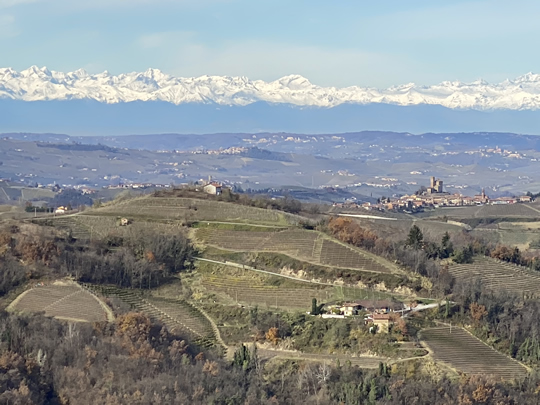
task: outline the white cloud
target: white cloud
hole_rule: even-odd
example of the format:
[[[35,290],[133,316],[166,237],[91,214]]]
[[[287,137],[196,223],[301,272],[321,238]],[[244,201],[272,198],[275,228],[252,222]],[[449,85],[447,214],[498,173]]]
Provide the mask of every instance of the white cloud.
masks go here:
[[[83,1],[79,0],[75,1],[71,0],[49,0],[53,3],[60,4],[63,9],[76,12],[81,10],[106,8],[106,9],[127,7],[132,8],[136,6],[147,6],[156,7],[160,6],[190,8],[203,8],[214,4],[234,2],[238,0],[91,0]],[[0,2],[4,1],[8,2],[12,1],[17,2],[21,2],[42,1],[40,0],[0,0]]]
[[[0,9],[12,7],[23,4],[34,3],[40,0],[0,0]]]
[[[18,35],[19,31],[15,25],[15,18],[11,15],[0,15],[0,39],[6,38],[10,38]]]
[[[137,44],[144,49],[167,47],[169,47],[176,42],[180,41],[184,41],[195,36],[195,32],[183,31],[171,31],[169,32],[160,32],[147,34],[143,35],[137,40]]]
[[[361,26],[366,30],[384,38],[389,37],[400,40],[437,40],[446,39],[454,41],[459,40],[491,39],[495,38],[520,35],[537,32],[538,14],[540,10],[540,3],[536,0],[515,0],[515,3],[504,0],[484,0],[457,3],[433,2],[430,6],[420,10],[410,10],[385,14],[378,17],[373,17],[362,22]]]
[[[136,42],[142,53],[149,52],[148,59],[155,56],[157,67],[177,76],[223,75],[234,76],[246,76],[252,79],[274,80],[280,77],[292,74],[303,75],[315,84],[323,86],[375,85],[385,87],[387,83],[377,82],[372,78],[379,77],[384,80],[405,68],[414,69],[416,65],[405,56],[366,52],[354,49],[338,49],[260,41],[244,41],[237,43],[226,43],[214,48],[197,42],[194,33],[178,32],[175,33],[156,33],[143,36]]]

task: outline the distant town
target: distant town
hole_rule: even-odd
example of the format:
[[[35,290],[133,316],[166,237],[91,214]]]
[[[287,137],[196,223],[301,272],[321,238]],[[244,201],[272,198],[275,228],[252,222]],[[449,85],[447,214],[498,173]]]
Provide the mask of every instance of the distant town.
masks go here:
[[[443,181],[432,176],[428,187],[423,186],[414,194],[401,196],[396,198],[391,197],[378,199],[377,203],[337,202],[332,206],[346,208],[356,208],[370,210],[395,210],[410,213],[427,208],[452,207],[483,205],[498,205],[520,203],[528,203],[533,200],[532,196],[528,195],[509,197],[490,198],[483,188],[480,194],[472,196],[466,196],[459,193],[449,193],[444,191],[444,186]]]

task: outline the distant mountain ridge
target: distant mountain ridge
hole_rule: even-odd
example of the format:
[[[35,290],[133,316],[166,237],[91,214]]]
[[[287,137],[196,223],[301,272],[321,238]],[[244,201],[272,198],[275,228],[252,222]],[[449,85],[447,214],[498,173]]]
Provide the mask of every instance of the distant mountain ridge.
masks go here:
[[[540,74],[529,73],[512,80],[506,80],[495,85],[482,80],[466,83],[455,81],[447,81],[431,86],[420,86],[412,83],[383,89],[367,88],[356,86],[342,88],[317,86],[302,76],[290,75],[271,82],[260,80],[251,80],[245,77],[207,76],[188,78],[174,77],[156,69],[113,76],[107,72],[92,75],[81,69],[66,73],[58,72],[33,66],[25,70],[18,72],[10,68],[0,68],[0,99],[30,101],[91,100],[109,104],[128,102],[160,101],[176,105],[194,103],[227,106],[245,106],[259,102],[307,107],[318,107],[331,108],[346,104],[366,105],[371,104],[390,104],[400,106],[435,105],[458,110],[470,109],[477,110],[540,110]]]
[[[0,99],[0,132],[64,133],[89,136],[113,136],[131,134],[181,133],[203,134],[214,133],[247,133],[280,132],[309,133],[314,134],[352,132],[371,130],[418,133],[433,132],[508,132],[526,134],[540,134],[540,110],[493,110],[489,112],[474,110],[456,110],[434,105],[402,106],[383,104],[355,105],[343,104],[333,108],[297,107],[286,104],[272,104],[259,102],[244,106],[221,106],[214,104],[190,103],[178,105],[160,101],[150,102],[139,101],[127,103],[107,104],[92,100],[48,101],[25,102],[20,100]]]

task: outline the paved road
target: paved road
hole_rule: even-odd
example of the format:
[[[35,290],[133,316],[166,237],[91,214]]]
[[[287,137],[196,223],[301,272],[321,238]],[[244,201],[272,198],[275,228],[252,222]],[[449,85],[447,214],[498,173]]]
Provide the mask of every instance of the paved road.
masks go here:
[[[370,215],[358,214],[340,214],[342,213],[336,215],[340,216],[358,218],[368,219],[381,220],[385,220],[396,221],[397,219],[398,218],[383,217]]]

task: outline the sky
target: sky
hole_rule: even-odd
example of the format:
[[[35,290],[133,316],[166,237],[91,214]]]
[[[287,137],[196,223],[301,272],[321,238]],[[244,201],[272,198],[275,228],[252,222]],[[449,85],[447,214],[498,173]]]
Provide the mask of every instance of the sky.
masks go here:
[[[0,0],[0,66],[22,70],[34,65],[60,71],[72,71],[82,67],[92,74],[107,71],[117,74],[156,68],[173,75],[184,77],[207,75],[245,76],[270,81],[291,74],[301,74],[317,85],[340,87],[354,85],[383,88],[412,82],[427,85],[447,80],[473,81],[480,78],[494,83],[530,72],[540,72],[540,54],[537,50],[537,41],[540,37],[540,0],[447,1],[443,0],[338,0],[60,0]]]

